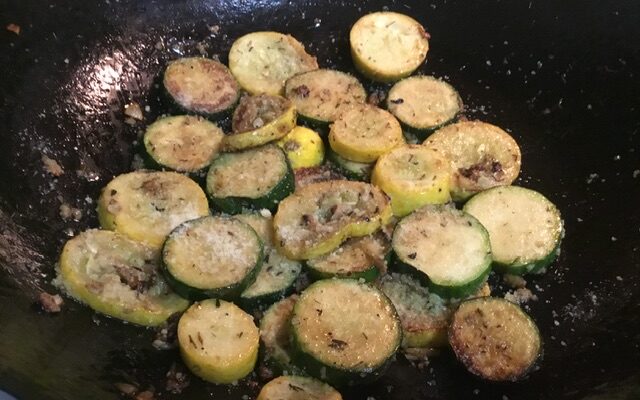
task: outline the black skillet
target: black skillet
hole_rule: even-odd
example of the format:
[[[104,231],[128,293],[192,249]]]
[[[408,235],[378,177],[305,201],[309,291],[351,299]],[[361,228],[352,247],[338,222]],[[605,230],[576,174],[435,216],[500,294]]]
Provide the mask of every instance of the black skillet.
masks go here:
[[[317,56],[321,66],[351,70],[346,32],[362,13],[389,8],[409,14],[423,22],[432,36],[427,63],[420,71],[448,79],[462,93],[468,117],[482,119],[509,129],[523,149],[523,169],[519,184],[542,191],[561,208],[567,227],[561,256],[546,275],[530,279],[529,285],[540,299],[527,306],[544,336],[545,353],[538,370],[521,383],[491,384],[472,377],[446,353],[421,370],[412,367],[401,357],[378,383],[345,391],[345,399],[564,399],[640,399],[640,189],[640,3],[636,1],[445,1],[365,1],[354,5],[344,1],[194,0],[190,1],[130,0],[0,0],[0,26],[14,23],[22,27],[19,35],[2,28],[0,39],[0,388],[22,399],[110,399],[119,397],[112,383],[136,381],[143,389],[153,385],[159,398],[239,399],[256,393],[255,384],[245,381],[234,387],[217,387],[194,380],[181,396],[166,395],[164,376],[177,354],[154,350],[150,345],[154,333],[93,314],[90,310],[69,300],[60,316],[41,315],[31,304],[41,288],[49,290],[57,254],[69,234],[97,224],[92,201],[110,178],[130,168],[137,132],[164,111],[153,82],[167,60],[190,54],[219,55],[224,62],[232,40],[249,31],[269,29],[294,34]],[[149,107],[144,122],[133,127],[123,123],[122,106],[133,101]],[[84,210],[80,222],[63,222],[59,215],[60,200]],[[59,162],[66,172],[57,179],[42,170],[42,153]]]

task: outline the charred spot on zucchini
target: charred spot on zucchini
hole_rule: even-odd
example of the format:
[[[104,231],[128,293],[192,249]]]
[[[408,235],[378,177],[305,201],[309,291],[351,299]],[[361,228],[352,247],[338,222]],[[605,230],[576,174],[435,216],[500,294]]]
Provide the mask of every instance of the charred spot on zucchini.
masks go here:
[[[159,272],[157,251],[143,244],[132,240],[116,232],[92,229],[81,233],[68,241],[62,251],[59,263],[58,277],[67,292],[72,296],[100,313],[140,325],[153,326],[160,325],[175,313],[181,312],[187,308],[189,303],[171,291]]]
[[[169,236],[162,250],[163,268],[167,281],[176,292],[189,299],[198,300],[210,297],[233,299],[253,283],[263,261],[263,244],[257,234],[250,226],[239,220],[231,218],[210,216],[186,222],[174,230]]]
[[[414,76],[399,81],[390,89],[387,99],[387,109],[400,121],[404,128],[411,131],[424,139],[426,135],[443,126],[454,121],[462,110],[462,101],[456,90],[446,82],[431,76]]]
[[[305,168],[301,168],[294,170],[295,184],[296,190],[299,190],[309,185],[316,183],[334,180],[344,180],[346,177],[334,169],[332,165],[324,164],[320,166]]]
[[[343,108],[351,105],[364,103],[366,99],[366,91],[360,82],[352,75],[339,71],[328,69],[318,69],[293,76],[285,83],[285,96],[294,103],[300,117],[312,123],[323,125],[336,120]]]
[[[308,54],[302,44],[292,36],[270,31],[263,31],[246,34],[235,41],[232,46],[229,53],[229,68],[242,87],[251,94],[265,93],[271,95],[277,95],[282,93],[285,81],[296,74],[317,69],[318,65],[315,57]]]
[[[235,151],[258,146],[277,140],[287,135],[296,125],[296,113],[294,105],[288,100],[283,97],[274,95],[261,94],[254,96],[243,96],[234,112],[232,120],[232,132],[225,137],[224,148],[228,151]]]
[[[206,180],[206,189],[213,204],[219,209],[230,214],[235,214],[241,212],[243,208],[275,210],[279,201],[288,196],[294,189],[294,179],[292,170],[285,154],[278,146],[270,144],[264,146],[234,153],[224,153],[214,160],[208,172]]]
[[[375,12],[361,17],[352,27],[350,33],[350,45],[352,58],[355,66],[363,75],[375,81],[392,82],[409,75],[424,62],[429,48],[428,40],[429,36],[421,24],[409,16],[394,12]]]
[[[376,163],[372,174],[371,183],[381,188],[391,199],[391,204],[395,216],[402,217],[416,209],[427,204],[442,204],[451,200],[449,191],[450,177],[448,162],[438,152],[419,145],[407,145],[398,147],[381,156]]]
[[[332,251],[348,238],[370,235],[391,219],[391,210],[388,199],[377,187],[366,183],[347,181],[328,181],[308,185],[282,201],[274,218],[275,246],[289,258],[298,260],[313,258]]]
[[[462,302],[453,317],[448,336],[452,348],[457,357],[471,373],[492,381],[514,381],[523,377],[531,368],[541,353],[542,343],[538,328],[531,318],[517,305],[501,298],[484,297],[469,300]]]
[[[362,163],[349,160],[342,157],[330,148],[327,151],[327,158],[338,171],[345,177],[350,180],[363,181],[368,182],[375,164],[376,163]]]
[[[263,345],[262,362],[266,367],[271,369],[278,373],[286,372],[289,373],[302,372],[293,363],[290,336],[290,323],[293,309],[298,297],[297,295],[292,295],[273,304],[266,310],[260,322],[260,338]]]
[[[476,291],[486,281],[491,265],[491,247],[487,231],[475,217],[449,206],[428,205],[414,212],[400,221],[393,232],[392,245],[394,253],[394,267],[413,274],[427,284],[430,290],[444,297],[464,297]]]
[[[295,305],[291,321],[292,338],[299,365],[304,365],[306,373],[335,385],[353,384],[378,378],[395,354],[402,340],[402,331],[397,313],[388,298],[376,288],[352,279],[333,279],[318,281],[303,291]]]
[[[450,163],[452,175],[451,189],[454,200],[463,200],[478,192],[497,186],[510,185],[517,177],[520,171],[521,161],[520,149],[515,141],[507,132],[496,126],[478,121],[464,121],[448,125],[438,130],[430,136],[423,144],[429,148],[439,151]]]
[[[163,82],[166,91],[172,100],[183,110],[189,113],[194,113],[209,117],[215,117],[222,113],[231,109],[238,102],[240,88],[237,82],[227,67],[215,60],[197,57],[191,58],[181,58],[170,62],[164,73]]]
[[[347,160],[365,163],[375,162],[379,156],[400,145],[405,143],[400,124],[389,112],[367,104],[352,106],[344,110],[330,128],[329,137],[329,143],[333,151]]]
[[[500,269],[511,274],[535,273],[547,266],[556,258],[563,233],[563,222],[559,211],[555,205],[540,193],[532,190],[516,186],[505,186],[495,188],[479,193],[468,201],[465,205],[464,210],[478,219],[486,228],[490,236],[494,264]]]
[[[103,190],[98,201],[97,213],[101,226],[105,229],[114,230],[124,234],[134,240],[146,243],[156,249],[160,249],[168,234],[182,222],[209,215],[209,208],[206,196],[196,182],[180,174],[173,172],[134,171],[130,173],[122,174],[111,180]]]
[[[259,346],[259,332],[251,316],[232,303],[217,299],[210,299],[193,304],[182,316],[178,324],[178,341],[182,358],[186,365],[194,374],[207,381],[219,384],[228,384],[236,381],[248,375],[253,369],[257,361]]]
[[[308,377],[292,375],[278,377],[267,383],[261,390],[256,400],[307,400],[311,399],[318,400],[343,400],[339,392],[329,385],[321,381]]]
[[[387,270],[387,258],[390,248],[390,244],[382,233],[377,233],[368,236],[350,239],[331,252],[319,257],[307,260],[306,265],[308,271],[312,278],[317,279],[340,278],[362,279],[368,282],[375,280],[379,275]]]
[[[146,153],[160,167],[182,172],[197,172],[207,167],[218,154],[222,146],[224,134],[217,125],[200,117],[183,115],[166,117],[157,120],[147,128],[143,140]]]

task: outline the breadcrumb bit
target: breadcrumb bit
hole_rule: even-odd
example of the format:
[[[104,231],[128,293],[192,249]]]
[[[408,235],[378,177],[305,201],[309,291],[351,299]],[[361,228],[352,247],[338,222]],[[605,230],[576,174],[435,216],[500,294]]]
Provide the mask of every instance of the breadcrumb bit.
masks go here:
[[[518,275],[506,274],[503,277],[503,281],[513,288],[522,288],[526,287],[527,282],[524,278]]]
[[[138,103],[133,102],[125,106],[124,113],[125,116],[132,118],[136,120],[143,120],[144,118],[141,107]]]
[[[46,155],[45,154],[41,154],[41,160],[44,165],[44,169],[49,173],[54,176],[60,176],[65,173],[64,172],[63,168],[54,160],[50,158]]]
[[[46,292],[42,292],[39,296],[39,302],[43,310],[48,313],[59,313],[64,302],[61,296],[57,294],[53,295]]]
[[[20,35],[21,29],[22,28],[18,25],[13,23],[11,23],[6,26],[6,30],[12,32],[17,35]]]

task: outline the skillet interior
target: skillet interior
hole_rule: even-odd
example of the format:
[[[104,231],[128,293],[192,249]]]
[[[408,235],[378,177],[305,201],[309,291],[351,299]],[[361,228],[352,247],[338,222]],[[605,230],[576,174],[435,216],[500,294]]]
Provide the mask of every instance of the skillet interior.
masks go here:
[[[92,200],[111,177],[130,168],[135,138],[142,126],[123,125],[122,106],[132,101],[151,107],[144,122],[153,121],[163,109],[154,80],[167,60],[184,55],[219,55],[224,62],[231,42],[245,32],[270,29],[291,33],[304,42],[322,66],[351,70],[347,38],[348,27],[363,13],[387,8],[411,14],[423,21],[432,38],[428,61],[421,71],[446,78],[462,93],[469,117],[487,120],[509,129],[523,149],[523,172],[519,183],[545,193],[563,212],[567,233],[560,258],[546,275],[531,280],[530,286],[541,299],[530,304],[530,312],[541,328],[546,351],[539,370],[521,383],[490,385],[470,376],[446,354],[419,372],[400,359],[384,379],[373,385],[346,391],[346,399],[401,399],[488,398],[531,399],[640,397],[640,324],[639,251],[640,147],[638,109],[640,54],[639,2],[628,1],[601,5],[599,1],[481,2],[449,1],[363,1],[356,8],[348,2],[330,1],[104,1],[26,2],[19,0],[2,0],[0,22],[21,24],[21,35],[1,31],[0,192],[0,387],[25,399],[118,398],[111,383],[129,379],[164,390],[164,376],[176,354],[151,349],[152,333],[104,318],[69,300],[61,316],[39,315],[31,304],[40,289],[49,287],[54,263],[68,233],[97,225]],[[206,385],[194,379],[182,398],[240,399],[243,394],[257,392],[245,383],[230,388]],[[59,215],[60,199],[84,211],[80,222],[63,222]],[[43,171],[41,153],[59,161],[66,173],[56,179]]]

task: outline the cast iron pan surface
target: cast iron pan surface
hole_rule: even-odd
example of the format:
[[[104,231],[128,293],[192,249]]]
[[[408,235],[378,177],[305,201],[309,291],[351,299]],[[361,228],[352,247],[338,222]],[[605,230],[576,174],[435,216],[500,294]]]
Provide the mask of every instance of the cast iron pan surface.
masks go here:
[[[348,28],[364,13],[383,9],[398,10],[420,19],[432,36],[428,58],[421,71],[443,77],[459,90],[466,105],[466,116],[500,125],[510,131],[523,149],[523,170],[518,183],[542,192],[558,205],[566,222],[566,234],[561,255],[545,275],[526,279],[539,300],[528,303],[527,309],[540,327],[546,348],[538,370],[519,383],[491,384],[473,377],[447,353],[432,359],[427,368],[415,369],[400,355],[385,377],[373,385],[344,390],[345,399],[615,399],[640,399],[640,212],[640,117],[640,3],[587,1],[365,1],[356,5],[343,1],[194,0],[173,2],[156,0],[48,1],[0,0],[0,101],[0,388],[22,399],[118,399],[114,382],[136,382],[144,389],[154,386],[157,398],[237,399],[258,393],[254,380],[241,381],[237,386],[217,387],[195,379],[179,397],[165,391],[165,374],[178,357],[175,351],[156,351],[151,345],[155,333],[98,315],[68,299],[60,316],[40,314],[32,303],[42,289],[53,291],[54,264],[65,240],[84,229],[97,226],[95,202],[100,190],[112,177],[131,169],[135,141],[143,128],[167,109],[158,97],[157,77],[168,60],[186,55],[218,55],[224,63],[232,40],[247,32],[270,29],[293,34],[317,57],[321,66],[352,71],[348,48]],[[123,105],[133,101],[150,107],[143,122],[133,126],[123,123]],[[64,222],[58,213],[62,201],[83,211],[80,221]],[[57,178],[43,170],[42,154],[56,160],[66,172]],[[21,25],[20,36],[3,29],[8,23]]]

